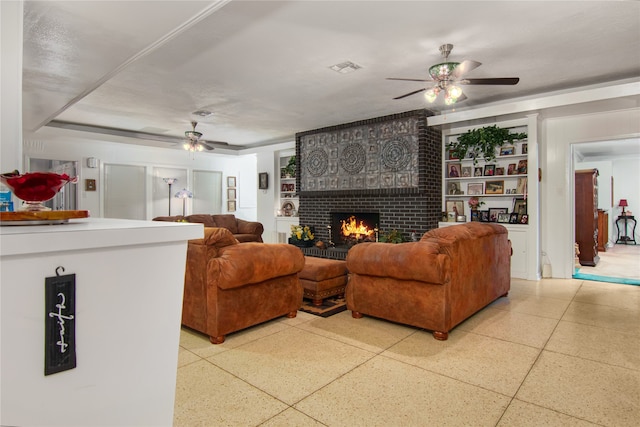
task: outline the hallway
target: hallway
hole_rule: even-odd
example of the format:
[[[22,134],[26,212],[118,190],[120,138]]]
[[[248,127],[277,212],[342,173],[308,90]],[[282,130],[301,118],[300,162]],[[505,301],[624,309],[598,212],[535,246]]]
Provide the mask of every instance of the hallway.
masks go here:
[[[583,266],[579,269],[579,273],[591,275],[629,279],[640,280],[640,245],[630,245],[616,244],[609,248],[604,252],[600,251],[598,254],[601,259],[595,267]]]

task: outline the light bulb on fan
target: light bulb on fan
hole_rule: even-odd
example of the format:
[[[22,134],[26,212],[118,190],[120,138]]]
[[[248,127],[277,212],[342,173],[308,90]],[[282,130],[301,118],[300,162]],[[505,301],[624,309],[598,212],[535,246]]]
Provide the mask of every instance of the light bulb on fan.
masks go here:
[[[426,91],[424,95],[425,99],[430,103],[436,102],[435,101],[438,95],[439,91],[437,88],[431,88]]]
[[[455,103],[455,101],[462,95],[462,89],[459,87],[455,85],[449,85],[447,88],[447,94],[449,98],[453,98]]]

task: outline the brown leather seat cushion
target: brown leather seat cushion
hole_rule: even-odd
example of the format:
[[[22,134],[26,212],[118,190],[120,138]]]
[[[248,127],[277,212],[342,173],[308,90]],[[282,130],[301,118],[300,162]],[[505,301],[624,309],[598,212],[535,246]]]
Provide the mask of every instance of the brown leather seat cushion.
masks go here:
[[[305,264],[302,270],[299,274],[299,278],[318,282],[321,281],[347,275],[346,261],[336,260],[305,256]]]

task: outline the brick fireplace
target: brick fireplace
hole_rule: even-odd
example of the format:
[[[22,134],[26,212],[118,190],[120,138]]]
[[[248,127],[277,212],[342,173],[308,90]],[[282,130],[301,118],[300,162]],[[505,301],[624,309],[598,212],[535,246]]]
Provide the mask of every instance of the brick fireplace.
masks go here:
[[[442,142],[440,130],[426,127],[426,118],[434,113],[427,110],[415,110],[402,113],[304,132],[296,134],[297,184],[300,202],[299,209],[300,224],[314,227],[316,238],[328,243],[330,228],[333,234],[336,225],[332,223],[332,213],[372,213],[377,215],[379,235],[397,229],[408,241],[411,232],[415,230],[420,235],[429,229],[436,228],[442,212]],[[314,248],[305,250],[309,255],[342,258]]]

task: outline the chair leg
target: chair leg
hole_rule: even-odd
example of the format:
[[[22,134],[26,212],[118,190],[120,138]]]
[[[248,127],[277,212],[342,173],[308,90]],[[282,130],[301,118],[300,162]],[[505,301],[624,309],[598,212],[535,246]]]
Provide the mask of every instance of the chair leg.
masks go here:
[[[287,314],[287,318],[295,318],[297,315],[297,311],[292,311]]]
[[[224,342],[225,340],[225,336],[223,335],[219,336],[215,336],[217,337],[210,336],[209,339],[212,344],[220,344]]]
[[[436,340],[441,340],[443,341],[448,339],[448,332],[437,331],[433,331],[433,335]]]
[[[352,317],[356,319],[358,319],[363,317],[363,314],[357,311],[352,311]]]
[[[321,298],[316,298],[318,299],[313,299],[313,305],[316,306],[322,306],[323,299]]]

